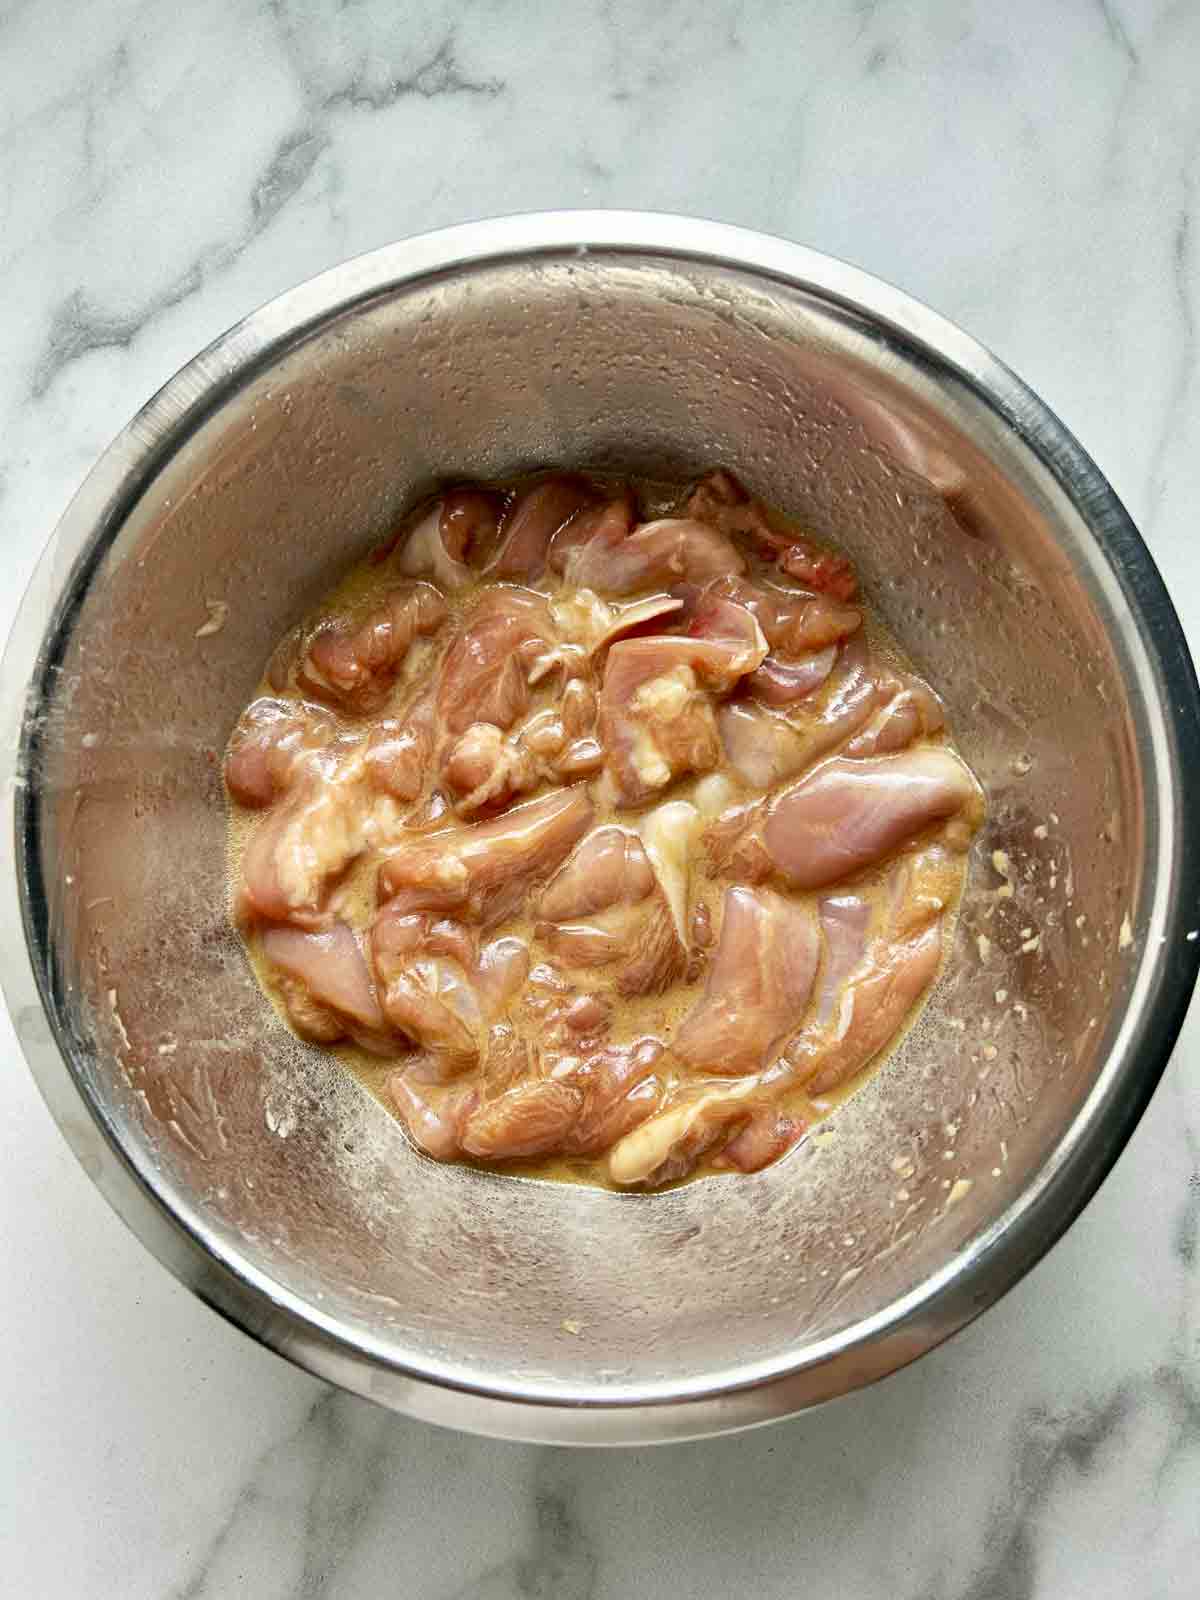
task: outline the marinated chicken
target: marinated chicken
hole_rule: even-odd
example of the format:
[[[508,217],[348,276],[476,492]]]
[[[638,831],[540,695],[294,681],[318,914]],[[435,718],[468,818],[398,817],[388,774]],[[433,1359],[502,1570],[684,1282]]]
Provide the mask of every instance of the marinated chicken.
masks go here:
[[[291,1030],[338,1053],[429,1157],[614,1187],[653,1189],[707,1172],[759,1172],[790,1150],[888,1053],[925,998],[944,958],[984,802],[978,783],[949,741],[943,702],[902,660],[862,598],[852,563],[758,502],[730,472],[716,471],[686,490],[611,482],[571,473],[448,490],[422,507],[278,647],[226,750],[234,913],[261,982]]]

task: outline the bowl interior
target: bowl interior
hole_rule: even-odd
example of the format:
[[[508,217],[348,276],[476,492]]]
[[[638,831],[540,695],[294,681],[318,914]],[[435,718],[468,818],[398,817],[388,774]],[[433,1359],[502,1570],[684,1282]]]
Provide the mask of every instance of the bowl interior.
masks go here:
[[[831,297],[730,267],[603,250],[479,264],[394,286],[320,322],[246,376],[172,449],[68,585],[42,664],[27,781],[29,870],[41,879],[33,939],[46,953],[56,1022],[83,1090],[144,1180],[220,1260],[381,1364],[491,1392],[570,1402],[669,1399],[733,1387],[849,1347],[969,1246],[980,1251],[1054,1155],[1101,1072],[1133,984],[1156,877],[1156,791],[1146,774],[1155,713],[1130,663],[1137,646],[1116,584],[1076,507],[1016,431],[971,384],[915,342]],[[991,797],[950,966],[917,1028],[871,1085],[791,1158],[754,1178],[712,1179],[651,1199],[509,1180],[434,1164],[413,1154],[399,1128],[320,1052],[294,1042],[264,1004],[227,920],[220,752],[273,644],[299,613],[414,499],[448,477],[508,475],[559,462],[684,478],[717,462],[851,552],[873,601],[946,700],[961,745]],[[221,631],[201,636],[213,600],[229,607]],[[874,1372],[864,1348],[855,1382]]]

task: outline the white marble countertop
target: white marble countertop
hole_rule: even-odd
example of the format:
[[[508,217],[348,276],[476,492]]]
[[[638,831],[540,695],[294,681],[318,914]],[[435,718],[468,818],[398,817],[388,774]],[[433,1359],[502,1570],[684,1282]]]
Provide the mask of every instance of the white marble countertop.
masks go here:
[[[532,6],[473,0],[405,7],[378,0],[211,0],[189,7],[152,0],[0,0],[0,632],[58,514],[112,433],[177,366],[253,305],[347,255],[438,224],[509,210],[605,204],[693,212],[775,231],[865,265],[959,320],[1023,374],[1082,437],[1141,524],[1196,644],[1200,642],[1200,397],[1195,338],[1200,309],[1200,9],[1150,0],[954,5],[681,3]],[[5,1593],[32,1597],[537,1596],[824,1595],[952,1600],[1195,1596],[1200,1590],[1200,1042],[1195,1012],[1154,1103],[1099,1197],[1046,1261],[984,1320],[909,1371],[833,1408],[747,1436],[660,1451],[574,1452],[476,1441],[395,1418],[293,1371],[189,1298],[125,1231],[66,1151],[0,1019],[0,1565]]]

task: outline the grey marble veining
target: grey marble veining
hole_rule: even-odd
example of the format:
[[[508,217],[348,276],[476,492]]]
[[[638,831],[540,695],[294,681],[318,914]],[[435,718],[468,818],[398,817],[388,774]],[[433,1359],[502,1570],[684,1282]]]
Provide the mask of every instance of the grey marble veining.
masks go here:
[[[216,0],[184,9],[153,0],[0,0],[0,628],[59,512],[111,435],[177,366],[255,304],[343,257],[420,229],[497,212],[567,204],[686,210],[783,233],[867,266],[964,323],[1032,382],[1090,448],[1140,521],[1195,642],[1200,618],[1198,311],[1200,304],[1200,7],[1128,0],[1070,0],[1060,5],[610,3],[532,8],[491,0],[399,7],[380,0]],[[0,1335],[0,1565],[6,1592],[51,1597],[464,1597],[853,1596],[855,1600],[1056,1600],[1200,1594],[1200,1039],[1193,1017],[1152,1107],[1098,1199],[1046,1261],[999,1306],[948,1346],[868,1393],[770,1430],[661,1451],[567,1452],[467,1439],[392,1417],[321,1386],[255,1347],[181,1292],[109,1215],[55,1132],[0,1021],[0,1268],[7,1291]]]

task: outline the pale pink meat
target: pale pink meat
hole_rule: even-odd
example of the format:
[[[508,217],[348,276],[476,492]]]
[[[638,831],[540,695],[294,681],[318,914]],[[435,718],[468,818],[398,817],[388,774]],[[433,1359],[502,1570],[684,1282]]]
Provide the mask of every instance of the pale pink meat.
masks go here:
[[[387,1092],[412,1140],[421,1151],[436,1160],[451,1161],[462,1155],[461,1134],[463,1123],[478,1103],[478,1090],[471,1084],[458,1083],[445,1088],[432,1086],[413,1075],[411,1070],[392,1073],[387,1080]]]
[[[408,532],[402,532],[372,556],[374,564],[390,563],[393,570],[405,576],[428,578],[445,590],[455,591],[476,580],[467,559],[492,546],[503,510],[502,497],[490,491],[464,487],[445,491]]]
[[[611,825],[596,829],[580,842],[568,860],[544,889],[538,901],[537,914],[548,922],[563,923],[585,918],[623,903],[635,904],[649,896],[658,885],[653,868],[638,835],[622,827]]]
[[[822,1027],[831,1021],[847,981],[865,958],[872,915],[870,901],[862,894],[848,893],[823,897],[819,906],[822,941],[822,957],[816,987],[813,1009],[813,1022]]]
[[[402,801],[412,802],[422,794],[435,743],[435,709],[432,694],[425,693],[400,717],[383,719],[373,728],[367,744],[365,763],[369,778],[376,788]]]
[[[655,1071],[665,1053],[660,1039],[648,1036],[628,1044],[604,1046],[576,1064],[559,1063],[551,1072],[564,1078],[583,1093],[583,1106],[565,1141],[565,1154],[597,1156],[655,1112],[664,1095],[663,1085]]]
[[[655,1113],[664,1098],[664,1085],[657,1075],[651,1075],[643,1078],[607,1099],[598,1093],[593,1101],[587,1101],[568,1139],[567,1155],[598,1157]]]
[[[522,491],[507,512],[501,530],[501,547],[485,571],[485,576],[498,579],[518,579],[528,582],[535,582],[544,572],[552,539],[580,513],[594,505],[595,497],[584,480],[564,475],[543,480]]]
[[[474,938],[459,925],[416,914],[405,914],[394,901],[380,910],[371,929],[371,954],[383,1011],[390,1024],[425,1050],[438,1079],[449,1079],[478,1065],[488,1021],[473,980],[476,958]]]
[[[688,605],[687,634],[691,637],[727,645],[737,652],[736,669],[739,676],[755,672],[767,654],[768,645],[763,631],[751,607],[723,592],[719,585],[708,585],[699,591]]]
[[[883,701],[870,720],[845,746],[843,754],[854,758],[892,753],[906,748],[918,739],[941,732],[945,724],[944,708],[932,690],[919,679],[907,675],[902,679],[881,678],[880,690]]]
[[[725,533],[759,538],[773,531],[762,504],[750,496],[736,477],[726,469],[716,469],[703,477],[690,492],[685,504],[686,515],[709,524]]]
[[[606,1047],[582,1058],[564,1057],[553,1064],[546,1075],[516,1083],[477,1105],[463,1125],[462,1144],[467,1153],[486,1160],[511,1160],[539,1154],[597,1155],[652,1114],[661,1100],[662,1086],[652,1072],[663,1052],[659,1041],[648,1038],[629,1045]]]
[[[787,659],[798,658],[840,642],[861,629],[863,613],[859,608],[839,603],[826,595],[785,590],[766,583],[728,576],[713,581],[706,589],[705,594],[724,597],[742,606],[754,615],[772,652]]]
[[[804,536],[774,528],[759,502],[753,499],[733,475],[722,469],[707,475],[694,489],[687,503],[687,513],[727,532],[743,534],[755,538],[765,556],[778,562],[780,568],[812,590],[827,594],[839,601],[852,601],[857,591],[857,581],[852,564],[845,558],[820,546]]]
[[[469,726],[450,747],[443,760],[442,777],[448,790],[455,798],[456,809],[464,815],[505,806],[520,794],[536,787],[542,778],[538,765],[531,753],[491,723],[481,722]]]
[[[441,499],[440,529],[445,550],[453,560],[479,565],[496,536],[504,510],[503,498],[498,493],[471,486],[464,486],[445,491]]]
[[[480,1104],[466,1120],[462,1135],[463,1148],[471,1155],[484,1159],[512,1159],[550,1153],[560,1149],[583,1107],[583,1093],[573,1085],[550,1078],[519,1083],[493,1100]]]
[[[424,835],[400,845],[385,857],[379,872],[380,899],[397,898],[404,910],[449,912],[471,923],[495,924],[513,912],[536,883],[552,873],[591,824],[594,808],[582,787],[563,790],[518,807],[489,822]]]
[[[819,955],[818,929],[811,907],[764,888],[733,886],[725,891],[720,935],[701,998],[681,1023],[673,1043],[674,1053],[691,1069],[730,1076],[762,1071],[784,1040],[808,1002]]]
[[[232,796],[240,805],[260,809],[270,805],[289,788],[303,765],[302,758],[308,751],[332,741],[334,732],[327,714],[292,702],[259,697],[246,709],[235,728],[224,764],[225,779]]]
[[[444,590],[451,592],[462,588],[474,581],[474,575],[470,567],[448,548],[447,537],[448,529],[442,501],[438,500],[409,532],[398,540],[391,556],[391,568],[398,574],[412,578],[427,578]]]
[[[754,1113],[746,1124],[722,1149],[712,1162],[715,1167],[732,1167],[744,1173],[757,1172],[779,1159],[803,1137],[810,1124],[773,1106]]]
[[[591,562],[595,564],[603,551],[621,544],[634,529],[637,512],[636,498],[628,488],[602,504],[582,510],[554,534],[548,550],[548,564],[555,573],[563,573],[572,552],[586,545],[592,546]]]
[[[657,1187],[687,1176],[706,1152],[735,1135],[756,1111],[757,1079],[749,1078],[738,1081],[708,1085],[686,1085],[630,1132],[617,1140],[609,1151],[608,1168],[612,1181],[624,1187],[639,1185]]]
[[[916,749],[900,755],[851,761],[837,757],[769,802],[762,827],[762,845],[777,871],[797,888],[820,888],[874,864],[937,823],[979,806],[979,788],[962,762],[947,749]]]
[[[495,939],[480,949],[474,973],[474,980],[484,1013],[491,1022],[505,1014],[521,993],[530,969],[530,955],[528,947],[522,939],[509,936]]]
[[[415,638],[435,634],[447,616],[445,602],[439,591],[427,582],[411,582],[395,588],[383,603],[361,620],[349,617],[323,624],[312,638],[298,672],[298,682],[304,691],[349,713],[363,716],[382,708]]]
[[[437,705],[439,725],[452,735],[463,734],[472,724],[486,722],[507,731],[527,709],[529,697],[527,672],[519,650],[535,641],[548,647],[555,636],[547,604],[542,596],[518,588],[501,587],[487,592],[468,616],[445,656],[439,679]]]
[[[523,941],[511,937],[496,940],[480,949],[470,929],[452,920],[405,912],[394,899],[379,911],[371,929],[371,956],[383,1010],[390,1024],[426,1051],[425,1064],[418,1075],[447,1080],[480,1064],[490,1031],[519,994],[529,967],[528,950]]]
[[[563,571],[569,584],[594,590],[602,594],[625,595],[641,589],[681,582],[700,584],[720,575],[744,572],[745,560],[726,536],[703,523],[687,518],[666,518],[643,524],[618,542],[598,536],[569,550]]]
[[[961,761],[945,748],[918,748],[899,755],[854,760],[834,758],[774,796],[727,812],[709,827],[705,841],[714,869],[757,880],[775,874],[792,888],[816,890],[881,861],[940,822],[965,814],[974,826],[982,807],[979,787]]]
[[[936,974],[942,952],[942,927],[940,914],[901,940],[876,939],[872,941],[861,965],[844,987],[841,1000],[829,1024],[804,1029],[786,1052],[795,1079],[811,1094],[829,1093],[862,1071],[893,1038]]]
[[[599,726],[619,804],[639,804],[685,773],[710,771],[720,760],[720,745],[710,693],[726,694],[741,675],[755,664],[756,648],[740,642],[666,635],[618,641],[609,651],[599,703]]]
[[[243,857],[239,909],[245,919],[293,923],[303,927],[319,927],[328,922],[327,898],[330,888],[365,848],[376,821],[372,813],[372,797],[361,752],[353,752],[340,759],[325,751],[309,758],[304,782],[265,819],[251,837]]]
[[[724,753],[730,768],[755,788],[766,789],[794,776],[810,764],[810,744],[802,732],[786,719],[750,701],[734,700],[722,705],[717,714],[718,727]],[[734,831],[739,838],[742,830],[739,822]]]
[[[670,904],[640,837],[635,832],[609,825],[588,834],[543,892],[537,906],[539,936],[553,955],[569,968],[605,967],[621,963],[615,982],[619,993],[629,995],[662,992],[681,976],[688,960]]]
[[[323,931],[305,931],[294,927],[274,926],[263,931],[262,953],[276,973],[298,985],[309,1002],[334,1020],[338,1028],[333,1038],[349,1035],[370,1048],[388,1050],[387,1027],[365,959],[352,930],[345,923],[336,922]],[[302,1033],[312,1033],[313,1011],[305,1006],[297,989],[281,984],[287,1010]],[[332,1042],[327,1028],[317,1035],[325,1042]],[[393,1044],[389,1053],[398,1053],[398,1045]]]
[[[835,665],[825,684],[789,707],[769,708],[741,698],[722,707],[718,715],[721,738],[728,761],[733,769],[756,787],[772,787],[802,772],[854,736],[870,716],[881,694],[872,671],[864,637],[856,633],[841,648]],[[754,687],[757,673],[746,680],[747,687]]]
[[[709,1167],[756,1173],[795,1147],[843,1087],[888,1048],[936,975],[962,854],[982,816],[982,794],[967,768],[942,743],[945,709],[923,681],[872,656],[851,563],[777,521],[728,471],[696,484],[680,513],[638,525],[638,498],[563,472],[508,491],[449,489],[373,560],[384,597],[287,638],[269,668],[279,695],[249,706],[225,754],[225,778],[233,800],[265,812],[244,851],[237,911],[260,945],[272,992],[297,1033],[324,1044],[347,1040],[397,1063],[386,1090],[415,1147],[438,1160],[586,1162],[604,1156],[614,1185],[654,1189]],[[375,871],[378,903],[367,930],[357,929],[365,873]],[[483,584],[446,628],[447,601]],[[719,897],[697,871],[725,879]]]
[[[769,540],[768,544],[775,552],[780,569],[806,587],[844,603],[854,600],[858,591],[857,575],[851,562],[846,558],[802,536],[790,535]]]
[[[769,655],[747,679],[747,690],[768,707],[777,708],[792,705],[811,696],[826,683],[837,659],[838,647],[834,644],[795,660]]]

